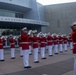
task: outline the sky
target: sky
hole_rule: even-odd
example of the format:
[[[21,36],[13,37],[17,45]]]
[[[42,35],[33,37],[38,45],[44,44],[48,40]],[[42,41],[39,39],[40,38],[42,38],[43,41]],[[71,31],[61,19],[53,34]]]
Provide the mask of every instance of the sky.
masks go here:
[[[54,4],[67,3],[72,2],[76,2],[76,0],[37,0],[37,2],[41,3],[43,5],[50,5]]]

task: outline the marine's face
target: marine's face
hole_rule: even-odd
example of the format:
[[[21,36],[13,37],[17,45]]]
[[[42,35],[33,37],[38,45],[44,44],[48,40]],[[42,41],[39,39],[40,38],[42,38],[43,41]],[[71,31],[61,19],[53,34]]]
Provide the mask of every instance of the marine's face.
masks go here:
[[[74,26],[73,25],[72,30],[76,30],[76,26]]]
[[[36,33],[33,33],[34,36],[36,36]]]
[[[43,37],[43,35],[40,35],[40,37]]]
[[[27,30],[24,30],[23,33],[27,33]]]

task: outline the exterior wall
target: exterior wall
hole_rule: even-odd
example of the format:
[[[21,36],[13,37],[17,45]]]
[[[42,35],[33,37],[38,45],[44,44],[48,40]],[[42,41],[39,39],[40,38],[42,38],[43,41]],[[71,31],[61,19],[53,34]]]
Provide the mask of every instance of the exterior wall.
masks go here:
[[[31,5],[30,3],[31,6],[31,10],[30,11],[25,13],[25,17],[29,19],[38,20],[39,20],[39,16],[38,11],[36,0],[30,0]]]
[[[22,18],[36,20],[41,21],[45,21],[45,11],[44,6],[36,2],[36,0],[0,0],[0,5],[1,3],[0,10],[0,17],[6,17],[10,18],[8,17],[13,18],[11,17],[16,18]],[[47,23],[41,22],[40,23],[38,29],[37,26],[33,28],[36,29],[36,27],[39,31],[43,30],[41,31],[45,32],[46,27],[42,27],[46,25],[45,24],[47,25]],[[21,14],[25,15],[23,16],[25,17],[16,17],[16,13]],[[2,4],[4,6],[5,7],[1,8]],[[21,11],[24,9],[26,11]],[[32,23],[31,28],[33,25]],[[36,22],[35,20],[34,24]],[[17,9],[19,10],[14,10]],[[21,10],[21,8],[22,8],[22,9]],[[5,23],[5,25],[6,25],[6,24]],[[38,24],[37,23],[37,25],[38,25]],[[6,27],[7,29],[7,26]]]
[[[25,7],[26,12],[24,12],[24,18],[28,19],[39,20],[39,16],[38,11],[37,4],[36,0],[0,0],[0,2],[4,2],[5,3],[13,4]],[[27,9],[28,9],[31,8],[28,12]],[[23,13],[21,9],[20,14],[22,12]],[[12,12],[12,7],[11,10]],[[13,11],[16,12],[18,11]],[[6,10],[5,8],[4,10]],[[14,5],[12,5],[12,6],[13,6]],[[8,6],[8,8],[9,8],[9,7]],[[17,9],[17,8],[16,7],[16,9]]]
[[[76,21],[76,3],[75,2],[73,3],[67,3],[63,4],[49,5],[45,6],[45,10],[46,16],[45,14],[46,21],[50,23],[50,25],[47,30],[47,27],[46,30],[51,32],[52,33],[60,33],[69,34],[67,33],[71,32],[70,25],[71,24],[75,21]]]
[[[37,3],[38,10],[39,16],[39,20],[44,21],[46,22],[45,15],[45,9],[43,5],[39,3]],[[45,33],[46,31],[47,33],[46,29],[47,27],[46,26],[42,26],[41,29],[41,31]]]
[[[30,0],[0,0],[0,2],[11,3],[9,4],[14,4],[26,7],[30,7],[31,3],[30,4]]]
[[[42,4],[38,3],[37,4],[39,17],[39,20],[44,21],[45,21],[45,13],[44,6]]]
[[[14,12],[7,10],[0,9],[0,16],[7,17],[15,17],[15,12]]]

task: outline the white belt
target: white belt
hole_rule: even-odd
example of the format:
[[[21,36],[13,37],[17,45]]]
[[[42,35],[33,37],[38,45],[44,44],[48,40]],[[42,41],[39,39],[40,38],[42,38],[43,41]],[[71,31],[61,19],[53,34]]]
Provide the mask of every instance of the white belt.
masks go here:
[[[47,42],[51,42],[53,41],[49,41]]]
[[[63,41],[66,42],[68,41]]]
[[[54,42],[57,42],[57,40],[54,40]]]
[[[21,44],[23,43],[18,43]]]
[[[76,43],[72,43],[75,45]]]
[[[58,40],[61,41],[63,40]]]
[[[46,42],[42,42],[40,43],[44,43]]]
[[[39,42],[34,42],[34,44],[38,43]]]
[[[0,45],[4,45],[2,44],[0,44]]]
[[[13,44],[15,43],[11,43],[9,44]]]
[[[19,44],[28,44],[30,42],[22,42]]]

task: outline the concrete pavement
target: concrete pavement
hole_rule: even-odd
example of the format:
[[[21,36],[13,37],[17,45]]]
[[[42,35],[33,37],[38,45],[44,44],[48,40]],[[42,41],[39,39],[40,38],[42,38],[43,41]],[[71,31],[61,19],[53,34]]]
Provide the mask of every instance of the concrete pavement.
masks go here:
[[[34,63],[33,59],[33,55],[30,55],[30,65],[33,67],[30,69],[24,69],[22,57],[20,57],[18,47],[16,50],[16,59],[11,59],[10,56],[10,50],[9,49],[5,50],[5,61],[4,62],[0,62],[0,75],[25,75],[23,74],[30,75],[73,75],[73,55],[71,49],[70,51],[68,47],[68,52],[60,53],[57,55],[56,56],[53,52],[54,55],[52,57],[48,56],[48,52],[46,50],[46,55],[47,59],[46,60],[42,60],[41,57],[40,52],[39,55],[39,59],[40,63]]]

